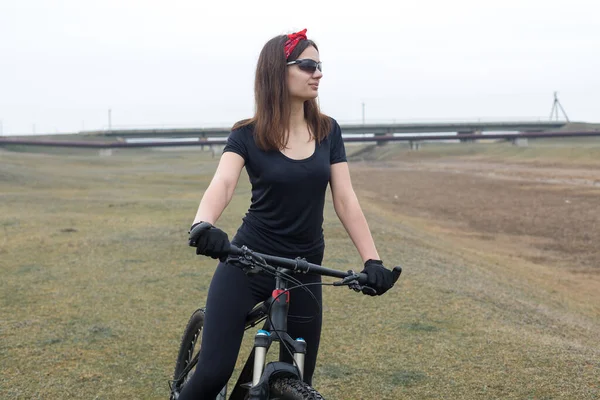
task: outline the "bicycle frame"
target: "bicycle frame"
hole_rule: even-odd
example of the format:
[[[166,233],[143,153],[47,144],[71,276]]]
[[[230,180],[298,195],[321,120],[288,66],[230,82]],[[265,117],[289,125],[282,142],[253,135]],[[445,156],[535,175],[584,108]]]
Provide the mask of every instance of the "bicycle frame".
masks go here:
[[[362,286],[366,281],[366,274],[357,274],[352,271],[343,272],[308,263],[305,259],[297,258],[293,260],[257,253],[252,253],[256,256],[262,257],[267,263],[277,265],[276,272],[276,287],[271,298],[261,307],[270,317],[264,327],[255,336],[254,348],[248,358],[229,399],[234,400],[243,400],[246,393],[243,389],[248,389],[249,399],[263,399],[268,391],[269,379],[272,374],[284,374],[302,380],[306,350],[306,344],[302,338],[292,339],[287,333],[287,322],[290,294],[287,288],[287,280],[283,277],[297,272],[304,273],[312,272],[320,275],[341,278],[342,280],[333,286],[347,285],[357,291],[361,290]],[[280,345],[286,345],[293,349],[294,365],[279,361],[280,362],[269,363],[265,368],[266,353],[273,340],[280,341]],[[245,257],[248,250],[244,248],[232,248],[232,254]],[[400,276],[401,268],[396,266],[393,271],[395,276],[394,282]],[[286,301],[276,301],[281,299]],[[254,314],[254,309],[250,314]],[[258,320],[254,320],[255,325]]]

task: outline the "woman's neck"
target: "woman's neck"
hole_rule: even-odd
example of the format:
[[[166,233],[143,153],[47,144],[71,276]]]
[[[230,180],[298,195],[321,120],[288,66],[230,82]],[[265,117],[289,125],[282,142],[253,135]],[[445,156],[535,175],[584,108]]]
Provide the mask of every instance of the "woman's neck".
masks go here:
[[[289,126],[289,130],[291,134],[298,132],[306,131],[306,124],[304,112],[304,101],[292,101],[291,105],[291,109]]]

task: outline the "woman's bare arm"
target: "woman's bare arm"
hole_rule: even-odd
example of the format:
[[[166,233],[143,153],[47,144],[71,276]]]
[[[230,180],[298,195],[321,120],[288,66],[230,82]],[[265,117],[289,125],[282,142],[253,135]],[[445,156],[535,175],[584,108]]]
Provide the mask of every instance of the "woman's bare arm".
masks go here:
[[[244,159],[236,153],[232,152],[225,152],[221,157],[216,171],[200,202],[196,215],[194,219],[194,223],[201,221],[209,222],[214,225],[231,200],[239,179],[240,174],[244,164]]]
[[[380,260],[379,256],[366,219],[353,188],[351,181],[348,164],[347,162],[342,162],[331,165],[331,175],[330,182],[335,211],[350,237],[364,262],[369,259]]]

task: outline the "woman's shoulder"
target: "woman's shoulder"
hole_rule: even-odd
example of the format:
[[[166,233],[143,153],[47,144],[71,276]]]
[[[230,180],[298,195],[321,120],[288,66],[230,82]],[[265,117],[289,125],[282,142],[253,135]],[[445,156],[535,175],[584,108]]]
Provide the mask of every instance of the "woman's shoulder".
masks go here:
[[[247,140],[253,138],[254,126],[254,121],[251,119],[245,119],[237,122],[232,126],[231,131],[229,137],[240,140]]]
[[[254,126],[254,120],[251,118],[247,118],[249,119],[244,119],[237,122],[232,126],[231,130],[232,132],[237,131],[249,132],[249,133],[253,132]]]
[[[330,116],[326,115],[325,117],[329,120],[329,132],[328,136],[331,135],[340,135],[341,137],[341,128],[337,120],[334,118]]]

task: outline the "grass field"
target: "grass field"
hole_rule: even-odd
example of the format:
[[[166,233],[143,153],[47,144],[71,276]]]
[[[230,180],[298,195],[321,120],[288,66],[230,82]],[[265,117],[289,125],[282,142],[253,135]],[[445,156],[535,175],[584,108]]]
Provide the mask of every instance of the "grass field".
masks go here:
[[[600,399],[600,182],[598,141],[584,144],[540,142],[525,149],[497,144],[425,145],[416,153],[396,144],[366,150],[351,163],[353,180],[383,260],[389,265],[400,264],[405,268],[399,285],[383,297],[369,298],[343,288],[325,287],[324,330],[315,385],[327,399]],[[203,305],[215,262],[196,256],[186,244],[187,230],[216,165],[210,154],[194,150],[126,150],[101,158],[96,151],[60,150],[52,154],[0,151],[0,399],[166,399],[180,337],[191,311]],[[326,256],[323,264],[337,269],[360,268],[358,256],[328,200],[325,212]],[[233,235],[248,205],[250,188],[243,174],[235,196],[218,225]],[[240,365],[249,351],[249,336],[240,355]]]

